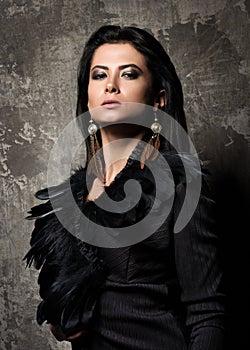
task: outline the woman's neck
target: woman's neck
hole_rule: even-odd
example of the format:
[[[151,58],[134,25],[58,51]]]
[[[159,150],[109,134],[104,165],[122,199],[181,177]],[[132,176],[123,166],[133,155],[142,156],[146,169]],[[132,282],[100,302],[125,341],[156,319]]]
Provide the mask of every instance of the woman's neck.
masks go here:
[[[105,176],[105,185],[109,185],[113,180],[118,173],[123,169],[126,164],[128,158],[133,150],[137,145],[139,141],[144,137],[145,131],[141,126],[137,126],[133,124],[119,124],[115,125],[107,126],[100,129],[102,141],[103,153],[106,171]]]
[[[121,124],[114,124],[100,128],[101,135],[102,139],[102,144],[104,145],[113,141],[120,139],[130,138],[131,139],[136,139],[140,140],[143,136],[145,133],[146,129],[139,125],[133,124],[123,123],[119,123]]]

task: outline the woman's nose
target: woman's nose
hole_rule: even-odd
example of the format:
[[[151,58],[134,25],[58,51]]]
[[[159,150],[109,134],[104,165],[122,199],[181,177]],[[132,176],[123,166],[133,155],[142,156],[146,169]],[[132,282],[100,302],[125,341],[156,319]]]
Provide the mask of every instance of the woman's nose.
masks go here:
[[[106,86],[105,92],[112,93],[117,93],[118,91],[118,90],[117,86],[113,83],[108,83]]]

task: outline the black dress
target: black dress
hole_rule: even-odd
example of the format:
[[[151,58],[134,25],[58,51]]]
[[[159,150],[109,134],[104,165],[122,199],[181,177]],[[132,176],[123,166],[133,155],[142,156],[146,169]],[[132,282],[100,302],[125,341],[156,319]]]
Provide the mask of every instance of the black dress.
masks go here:
[[[218,241],[213,218],[214,202],[208,197],[204,174],[201,196],[194,214],[184,229],[176,235],[172,232],[185,196],[186,180],[183,168],[182,160],[192,163],[189,158],[181,159],[173,152],[161,150],[170,167],[174,182],[174,195],[163,183],[158,199],[158,211],[164,210],[165,203],[174,199],[170,213],[161,226],[149,237],[136,244],[120,248],[88,247],[99,265],[93,270],[100,273],[95,277],[96,285],[91,282],[93,287],[90,293],[93,296],[88,334],[71,343],[73,350],[100,350],[136,350],[222,350],[224,334],[224,295],[222,287],[222,275],[218,254]],[[70,182],[73,194],[81,210],[90,220],[103,226],[116,228],[130,225],[141,220],[149,213],[155,199],[154,179],[148,167],[141,170],[137,159],[142,149],[139,143],[131,155],[124,169],[118,174],[113,182],[106,188],[106,192],[113,200],[118,201],[125,198],[124,185],[128,179],[134,178],[141,183],[142,193],[138,204],[124,214],[112,213],[98,207],[97,203],[85,200],[88,192],[85,185],[86,169],[78,169],[72,177]],[[41,297],[46,301],[50,296],[49,292],[62,267],[65,254],[55,263],[54,255],[58,255],[59,248],[51,249],[48,255],[48,245],[57,246],[50,242],[45,248],[35,244],[46,240],[45,236],[51,233],[51,227],[58,227],[50,224],[55,218],[51,210],[50,201],[43,205],[32,209],[30,218],[36,218],[36,226],[31,243],[33,250],[25,256],[30,266],[33,259],[37,268],[43,267],[40,276]],[[63,184],[53,189],[57,203],[53,206],[67,207],[67,191],[62,191]],[[48,308],[43,305],[38,312],[38,323],[50,318]],[[159,159],[159,178],[169,176]],[[66,275],[64,280],[70,284],[76,267]],[[76,260],[82,259],[75,247],[70,250]],[[38,198],[46,199],[46,189],[38,193]],[[69,234],[64,242],[69,247],[69,240],[76,240]],[[192,182],[197,174],[194,169]],[[66,246],[59,245],[61,252]],[[72,256],[72,266],[76,263]],[[55,300],[56,295],[52,295],[51,300]],[[80,302],[78,309],[84,308]],[[71,225],[77,227],[75,223]],[[77,296],[73,294],[73,299]]]

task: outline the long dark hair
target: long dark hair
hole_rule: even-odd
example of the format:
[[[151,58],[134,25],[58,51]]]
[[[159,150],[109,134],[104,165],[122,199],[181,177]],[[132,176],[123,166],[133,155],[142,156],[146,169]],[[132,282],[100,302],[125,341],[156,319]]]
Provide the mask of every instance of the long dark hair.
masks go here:
[[[91,35],[85,46],[78,68],[78,96],[77,100],[76,117],[89,110],[88,109],[88,89],[91,60],[96,49],[100,46],[107,43],[114,43],[125,42],[130,44],[145,57],[147,68],[151,71],[153,80],[152,85],[155,92],[159,91],[163,89],[166,91],[166,104],[163,110],[170,115],[187,131],[187,127],[184,109],[183,108],[183,96],[182,87],[174,66],[165,50],[159,42],[150,34],[146,31],[139,28],[127,26],[123,27],[111,25],[101,27]],[[88,125],[88,120],[84,120],[82,127],[86,130]],[[100,133],[98,137],[100,140]],[[88,149],[88,141],[87,146]]]

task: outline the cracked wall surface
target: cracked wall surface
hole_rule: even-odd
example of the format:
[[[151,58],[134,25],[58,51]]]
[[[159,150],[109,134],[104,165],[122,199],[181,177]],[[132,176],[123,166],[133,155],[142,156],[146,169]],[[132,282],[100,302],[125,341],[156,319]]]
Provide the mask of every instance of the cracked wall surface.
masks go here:
[[[228,295],[229,328],[228,343],[244,349],[250,340],[244,334],[244,324],[235,324],[235,320],[242,317],[242,311],[249,303],[245,277],[247,263],[247,225],[249,189],[250,93],[250,0],[244,0],[160,0],[96,1],[78,0],[5,0],[0,3],[1,31],[1,57],[0,70],[1,94],[0,152],[1,214],[0,248],[1,252],[0,313],[0,350],[19,350],[70,349],[69,344],[56,342],[46,325],[38,326],[35,320],[35,312],[38,301],[37,271],[31,269],[25,270],[22,259],[29,246],[30,235],[33,224],[24,220],[27,210],[36,203],[33,194],[46,185],[46,169],[50,151],[60,132],[74,116],[76,100],[76,75],[78,63],[85,41],[94,30],[104,24],[134,25],[147,29],[159,39],[172,58],[183,85],[188,128],[201,158],[207,165],[213,176],[212,187],[218,203],[218,226],[222,239],[223,257]]]

